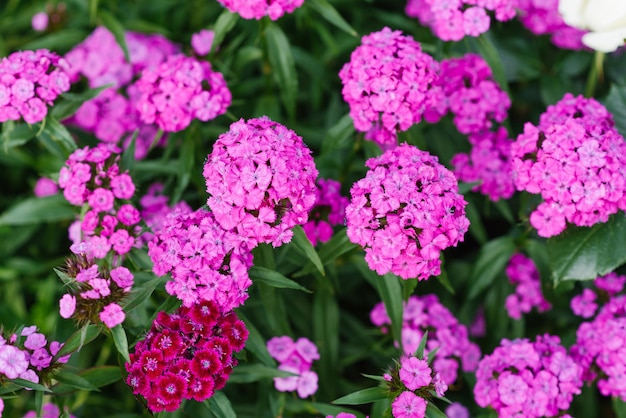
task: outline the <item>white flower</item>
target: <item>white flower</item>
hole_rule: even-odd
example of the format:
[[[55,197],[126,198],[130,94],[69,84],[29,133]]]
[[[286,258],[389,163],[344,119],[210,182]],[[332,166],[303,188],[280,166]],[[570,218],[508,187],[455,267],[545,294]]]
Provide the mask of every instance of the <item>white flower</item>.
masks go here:
[[[626,37],[626,0],[559,0],[559,12],[567,25],[590,31],[583,36],[582,40],[585,45],[595,50],[606,53],[611,52],[624,45],[624,41]]]

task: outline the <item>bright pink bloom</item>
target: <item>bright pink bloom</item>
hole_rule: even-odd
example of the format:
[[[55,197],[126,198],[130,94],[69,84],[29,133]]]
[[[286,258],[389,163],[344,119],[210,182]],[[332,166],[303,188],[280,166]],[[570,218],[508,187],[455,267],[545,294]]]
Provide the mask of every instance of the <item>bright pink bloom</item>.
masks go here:
[[[431,375],[432,371],[427,362],[411,356],[412,357],[403,357],[400,361],[400,367],[399,374],[401,382],[410,390],[416,390],[421,387],[428,386],[432,380]]]
[[[392,414],[394,418],[424,418],[427,404],[426,400],[409,391],[403,391],[392,403]]]
[[[112,328],[122,323],[125,319],[125,315],[122,309],[119,305],[115,303],[111,303],[103,308],[100,314],[100,319],[107,327]]]

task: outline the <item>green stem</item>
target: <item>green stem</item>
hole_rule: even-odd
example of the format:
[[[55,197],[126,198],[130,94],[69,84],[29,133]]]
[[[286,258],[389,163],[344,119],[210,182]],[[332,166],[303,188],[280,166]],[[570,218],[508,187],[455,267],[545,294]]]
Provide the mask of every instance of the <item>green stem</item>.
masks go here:
[[[588,76],[584,95],[588,98],[593,96],[599,81],[602,82],[604,78],[603,64],[605,53],[596,50],[594,57]]]

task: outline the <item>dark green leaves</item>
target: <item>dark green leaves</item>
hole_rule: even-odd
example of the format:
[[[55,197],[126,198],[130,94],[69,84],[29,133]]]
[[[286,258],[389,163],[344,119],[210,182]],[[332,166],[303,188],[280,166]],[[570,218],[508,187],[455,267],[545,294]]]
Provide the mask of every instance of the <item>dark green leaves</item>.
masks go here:
[[[354,36],[358,36],[357,32],[350,26],[330,3],[326,0],[310,0],[306,2],[306,5],[311,7],[317,11],[321,16],[329,22],[350,35]]]
[[[608,95],[604,101],[605,106],[613,116],[617,130],[619,131],[621,135],[626,137],[626,86],[619,86],[614,84],[612,85]]]
[[[498,274],[503,271],[506,265],[516,250],[515,244],[512,238],[508,236],[504,236],[488,242],[481,248],[478,258],[475,263],[470,280],[470,289],[468,297],[471,299],[477,296],[492,284]]]
[[[99,15],[104,25],[114,36],[117,42],[121,48],[124,54],[126,61],[130,63],[130,58],[128,48],[126,43],[125,34],[125,30],[121,23],[117,19],[114,15],[104,10],[100,10]]]
[[[280,88],[280,97],[290,117],[295,117],[296,99],[298,87],[297,73],[293,56],[289,42],[285,34],[281,28],[273,22],[266,26],[265,32],[267,43],[267,49],[269,62],[271,66],[272,74],[276,83]]]
[[[76,218],[76,211],[65,199],[62,194],[58,194],[41,198],[34,197],[19,201],[16,205],[10,208],[0,216],[0,225],[18,225],[35,224],[65,220],[70,220]]]
[[[273,270],[267,268],[256,266],[252,266],[249,271],[250,278],[255,282],[261,282],[273,287],[282,288],[287,288],[299,290],[311,293],[311,291],[292,280]]]
[[[333,401],[332,404],[353,405],[357,405],[371,403],[382,399],[386,399],[387,395],[387,391],[384,389],[379,387],[375,387],[357,391],[339,398]]]
[[[111,333],[113,338],[114,343],[118,351],[122,356],[127,363],[131,363],[130,362],[127,337],[123,327],[119,324],[111,329]]]
[[[100,330],[97,326],[88,324],[73,333],[64,344],[60,351],[55,355],[55,359],[80,350],[84,345],[92,341],[100,334]]]
[[[325,275],[325,270],[320,258],[315,249],[307,237],[303,230],[301,226],[297,225],[293,230],[293,242],[296,247],[302,251],[309,260],[317,269],[322,275]]]

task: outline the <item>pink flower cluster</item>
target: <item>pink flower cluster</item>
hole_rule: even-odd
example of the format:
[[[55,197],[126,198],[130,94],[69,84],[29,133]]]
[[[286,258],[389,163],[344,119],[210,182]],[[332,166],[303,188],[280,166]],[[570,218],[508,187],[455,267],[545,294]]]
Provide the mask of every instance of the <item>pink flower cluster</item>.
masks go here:
[[[248,331],[242,321],[238,319],[234,312],[222,313],[216,305],[208,301],[188,307],[182,307],[172,315],[165,312],[159,313],[145,339],[137,343],[134,353],[130,354],[130,363],[125,363],[128,374],[126,381],[135,394],[141,395],[146,399],[148,407],[152,412],[173,411],[179,408],[183,399],[192,399],[201,402],[213,396],[214,392],[223,388],[237,362],[233,354],[242,350],[248,337]]]
[[[307,223],[308,213],[314,204],[317,194],[315,182],[318,173],[311,152],[295,132],[265,117],[246,120],[241,120],[232,124],[229,131],[220,135],[206,161],[203,172],[209,197],[207,202],[219,224],[226,230],[234,230],[247,244],[248,248],[253,248],[259,243],[271,243],[275,247],[290,241],[293,234],[290,228]]]
[[[583,385],[582,370],[577,361],[568,355],[566,349],[561,346],[559,337],[546,334],[538,337],[535,343],[531,342],[527,339],[508,340],[504,338],[491,355],[486,355],[480,362],[476,374],[477,380],[474,390],[475,401],[482,407],[491,406],[501,416],[548,417],[571,417],[563,412],[568,410],[574,395],[579,394]]]
[[[552,43],[560,48],[578,50],[583,49],[582,37],[585,33],[585,31],[567,25],[559,13],[558,6],[559,0],[516,0],[518,12],[518,16],[523,25],[535,35],[550,35]]]
[[[9,379],[15,379],[20,378],[35,383],[46,380],[51,372],[61,364],[67,363],[71,355],[55,358],[63,344],[56,341],[48,342],[44,334],[37,332],[37,326],[23,327],[19,334],[0,335],[0,381],[4,378]]]
[[[615,130],[612,117],[602,105],[593,99],[586,99],[581,96],[575,97],[568,93],[557,104],[552,106],[541,116],[539,126],[526,123],[523,132],[511,146],[514,179],[517,190],[524,190],[534,194],[541,194],[543,201],[530,216],[530,223],[543,238],[560,234],[566,228],[567,223],[582,226],[589,226],[607,221],[610,215],[626,208],[626,172],[622,169],[626,164],[626,144],[623,137]]]
[[[539,273],[533,261],[529,258],[520,253],[516,253],[510,260],[506,268],[506,273],[510,281],[515,287],[515,293],[507,296],[505,306],[510,317],[516,319],[520,319],[523,313],[529,313],[533,307],[537,308],[538,312],[544,312],[551,309],[551,305],[543,296],[541,288],[541,281]]]
[[[433,363],[434,369],[440,374],[442,379],[446,384],[451,385],[457,381],[459,365],[465,373],[475,371],[481,355],[480,349],[476,344],[469,341],[467,327],[459,322],[446,307],[441,304],[436,295],[430,294],[423,296],[410,296],[404,307],[403,315],[402,338],[403,350],[407,355],[416,352],[426,330],[428,334],[425,353],[438,349]],[[387,332],[391,321],[382,302],[374,307],[370,314],[371,321],[378,327],[382,328],[383,332]]]
[[[366,164],[369,169],[365,177],[354,184],[351,189],[351,202],[346,209],[347,233],[350,241],[364,247],[366,253],[365,258],[370,268],[381,275],[391,272],[405,279],[416,278],[421,280],[440,274],[440,251],[448,247],[457,245],[469,227],[469,222],[465,214],[466,202],[458,192],[457,180],[451,172],[438,162],[437,158],[413,146],[402,144],[397,147],[386,151],[383,155],[368,160]]]
[[[431,94],[433,96],[432,105],[425,111],[424,118],[430,123],[438,122],[449,110],[454,116],[454,122],[460,133],[467,134],[481,133],[492,127],[492,121],[503,122],[507,117],[511,102],[508,96],[493,79],[492,71],[484,59],[478,55],[470,53],[458,58],[450,58],[441,62],[440,71],[440,76],[433,86]]]
[[[131,203],[124,203],[135,194],[135,186],[128,172],[121,172],[119,165],[119,150],[115,145],[102,143],[93,148],[86,147],[73,152],[60,171],[58,183],[65,197],[71,204],[79,206],[87,204],[87,210],[79,222],[80,230],[78,241],[72,248],[73,253],[85,253],[88,257],[102,259],[112,250],[115,254],[122,256],[129,252],[135,243],[135,235],[134,228],[140,220],[140,213]]]
[[[457,402],[453,402],[446,408],[445,413],[448,418],[470,418],[469,412],[467,408],[461,404]]]
[[[594,316],[598,307],[596,301],[597,297],[596,292],[589,288],[585,288],[582,294],[572,297],[570,304],[571,308],[575,315],[585,318],[590,318]],[[598,290],[598,294],[604,299],[610,299],[623,290],[626,282],[626,276],[610,273],[606,275],[596,278],[593,283]]]
[[[139,240],[145,244],[149,243],[153,238],[155,233],[160,232],[166,223],[168,215],[177,211],[180,213],[190,213],[193,211],[186,202],[182,201],[178,202],[171,209],[168,203],[169,199],[167,195],[162,194],[163,190],[163,183],[154,183],[148,189],[145,195],[141,197],[140,202],[141,210],[140,212],[141,218],[146,224],[149,229],[141,234]]]
[[[502,198],[507,199],[511,197],[515,191],[512,175],[512,167],[510,153],[512,141],[504,127],[500,127],[496,132],[486,130],[479,133],[471,134],[468,138],[472,148],[469,154],[461,153],[457,154],[452,158],[451,163],[454,167],[453,172],[460,181],[471,183],[480,182],[472,190],[477,191],[487,196],[493,201],[497,201]]]
[[[48,403],[44,405],[43,404],[41,418],[62,418],[60,417],[76,418],[74,415],[69,413],[67,407],[65,407],[63,413],[61,411],[57,405],[52,403]],[[28,411],[22,418],[38,418],[37,411]]]
[[[171,272],[172,280],[168,281],[165,288],[168,293],[182,300],[184,306],[189,307],[202,301],[213,301],[223,313],[229,311],[243,304],[248,297],[247,290],[252,283],[248,275],[248,270],[252,264],[252,255],[248,248],[240,242],[239,237],[234,232],[224,230],[216,221],[212,213],[202,208],[194,212],[181,208],[168,215],[162,227],[148,244],[148,254],[153,262],[153,272],[160,277]]]
[[[343,85],[342,92],[343,97],[350,107],[350,113],[357,131],[364,132],[372,131],[368,136],[384,148],[396,145],[396,131],[404,131],[420,121],[425,109],[432,106],[430,93],[430,89],[437,78],[438,63],[430,56],[422,51],[420,44],[411,37],[385,27],[380,31],[364,36],[360,45],[352,52],[350,61],[343,66],[339,75]]]
[[[301,7],[305,0],[217,0],[231,12],[239,14],[243,19],[254,19],[259,20],[265,16],[269,16],[271,20],[277,20],[286,13],[293,13],[295,9]]]
[[[333,233],[332,225],[336,225],[343,224],[345,217],[345,209],[350,201],[347,198],[341,195],[341,185],[337,180],[319,178],[317,181],[318,194],[314,205],[309,214],[309,221],[303,225],[303,229],[307,236],[314,246],[319,242],[325,242],[329,241]]]
[[[274,337],[267,342],[267,348],[270,355],[280,363],[278,369],[284,371],[294,373],[294,376],[284,377],[274,377],[274,383],[275,387],[278,391],[285,392],[291,392],[296,391],[299,397],[303,399],[314,394],[318,388],[318,375],[311,369],[313,361],[320,358],[316,345],[306,338],[302,337],[294,342],[292,338],[288,336]]]
[[[69,65],[66,61],[54,53],[44,49],[39,50],[15,52],[0,60],[0,123],[10,120],[18,120],[22,117],[25,122],[31,124],[42,121],[48,113],[47,106],[51,106],[60,94],[70,89]]]
[[[164,132],[176,132],[184,129],[190,124],[192,119],[198,119],[205,122],[225,113],[231,102],[232,96],[221,73],[213,71],[210,63],[180,54],[168,56],[165,62],[156,67],[147,68],[142,72],[141,77],[134,85],[140,95],[134,105],[143,123],[150,124],[156,123]]]
[[[446,1],[436,0],[409,0],[405,9],[407,16],[418,18],[421,24],[430,27],[436,36],[445,41],[458,41],[467,36],[476,37],[488,31],[491,21],[487,11],[494,11],[496,20],[505,21],[512,19],[516,13],[517,0],[450,0]]]

